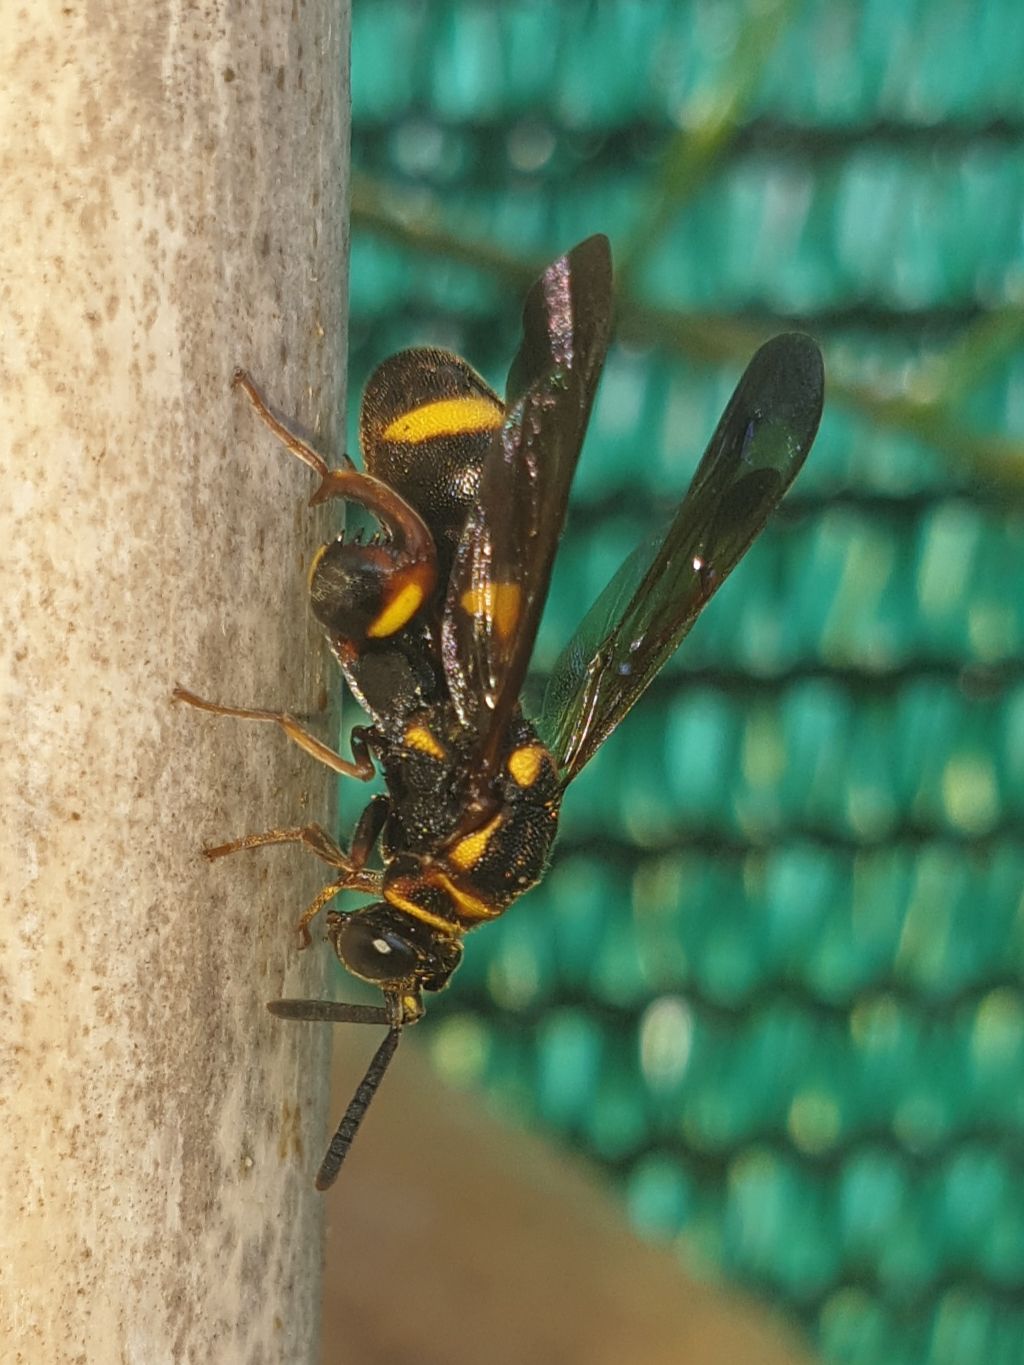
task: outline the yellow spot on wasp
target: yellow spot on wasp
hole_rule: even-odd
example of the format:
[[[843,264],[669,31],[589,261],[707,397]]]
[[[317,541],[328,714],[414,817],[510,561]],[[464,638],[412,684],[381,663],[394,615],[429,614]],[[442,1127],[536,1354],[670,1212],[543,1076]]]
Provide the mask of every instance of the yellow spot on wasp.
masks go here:
[[[500,812],[483,827],[462,839],[451,849],[448,856],[451,863],[462,870],[467,870],[475,866],[483,856],[491,838],[501,822],[502,816]]]
[[[448,920],[427,910],[405,895],[394,885],[385,887],[383,893],[384,897],[389,903],[413,917],[449,935],[455,936],[458,932],[458,927]]]
[[[424,1015],[424,1007],[418,991],[413,991],[402,995],[401,999],[403,1019],[406,1024],[417,1021]]]
[[[512,634],[519,616],[521,599],[521,588],[515,583],[486,583],[482,589],[474,588],[467,589],[462,595],[459,605],[472,616],[484,616],[493,620],[498,637],[505,640]]]
[[[501,911],[477,897],[473,896],[456,885],[450,878],[440,871],[434,871],[431,875],[431,881],[447,893],[455,903],[459,911],[467,918],[486,919],[496,917]]]
[[[403,737],[403,742],[406,747],[425,754],[440,760],[445,759],[445,750],[426,727],[412,725],[408,728]]]
[[[411,619],[423,601],[423,589],[416,582],[406,582],[392,597],[378,616],[367,629],[367,637],[372,638],[385,638],[397,632]]]
[[[468,434],[496,429],[501,426],[504,419],[504,411],[491,400],[481,396],[469,396],[456,398],[436,400],[404,413],[395,419],[384,429],[383,438],[387,440],[415,443],[436,437]]]
[[[517,785],[523,788],[531,786],[536,780],[545,756],[545,750],[539,745],[528,745],[515,750],[507,760],[508,771]]]

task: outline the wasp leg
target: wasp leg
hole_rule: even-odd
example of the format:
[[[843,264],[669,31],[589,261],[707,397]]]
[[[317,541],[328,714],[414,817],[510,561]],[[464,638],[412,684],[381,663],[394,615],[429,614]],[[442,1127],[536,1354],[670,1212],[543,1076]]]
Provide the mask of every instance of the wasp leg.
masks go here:
[[[297,925],[300,942],[300,948],[305,949],[311,945],[312,939],[308,926],[325,905],[342,892],[348,890],[369,890],[369,887],[356,885],[350,878],[344,876],[328,884],[322,889],[306,909]],[[376,876],[376,893],[380,894],[380,874],[372,874],[368,877]]]
[[[351,741],[355,762],[344,758],[301,725],[288,713],[226,706],[208,701],[182,687],[175,687],[171,696],[194,707],[214,714],[278,724],[288,737],[307,753],[339,774],[368,782],[375,772],[362,726],[352,730]]]
[[[299,843],[325,862],[341,871],[342,875],[324,887],[305,911],[297,926],[302,947],[308,947],[312,941],[308,926],[323,907],[338,894],[347,890],[379,895],[382,891],[382,872],[365,869],[365,863],[387,815],[387,797],[377,797],[369,804],[360,820],[353,843],[353,854],[346,854],[320,825],[274,829],[256,834],[250,834],[224,844],[203,849],[204,856],[212,861],[240,851],[278,844]],[[360,834],[372,823],[377,826],[368,842],[358,843]],[[381,815],[373,810],[378,802],[383,802],[385,809]],[[366,818],[374,811],[372,822]]]
[[[408,502],[381,480],[358,471],[346,455],[340,468],[331,470],[324,459],[274,415],[250,376],[242,369],[235,371],[232,384],[243,391],[259,419],[288,450],[320,476],[321,484],[309,500],[313,506],[336,497],[356,501],[369,510],[388,530],[399,556],[404,562],[423,566],[423,572],[428,581],[426,596],[433,590],[437,572],[436,552],[431,534],[425,522]]]
[[[418,565],[429,584],[428,591],[432,591],[437,575],[437,556],[432,534],[418,512],[384,481],[350,467],[325,471],[320,485],[309,500],[312,507],[336,498],[355,501],[372,513],[387,530],[398,561],[405,565]]]
[[[354,831],[350,844],[349,857],[353,866],[361,869],[368,859],[383,829],[391,809],[389,798],[382,793],[373,797],[361,814]]]
[[[311,941],[309,925],[324,906],[343,890],[365,891],[378,896],[382,894],[382,873],[366,870],[365,865],[375,845],[390,811],[390,801],[385,795],[376,795],[365,807],[358,821],[351,841],[349,855],[344,855],[335,843],[328,839],[332,848],[342,861],[336,861],[335,865],[344,869],[345,874],[335,882],[327,885],[306,909],[297,925],[301,947],[308,947]],[[319,827],[314,827],[323,835]]]
[[[376,843],[390,810],[390,803],[386,796],[378,795],[371,800],[362,813],[356,827],[348,855],[318,824],[247,835],[225,844],[204,849],[204,856],[212,860],[240,851],[277,844],[300,843],[323,861],[340,870],[341,876],[324,887],[304,912],[297,926],[301,947],[308,947],[311,942],[309,925],[324,906],[338,894],[347,890],[376,895],[382,894],[382,872],[366,869],[365,865]]]
[[[300,843],[323,861],[349,875],[363,879],[370,879],[380,876],[372,872],[363,872],[362,865],[345,853],[320,825],[312,824],[307,826],[290,828],[277,828],[257,834],[250,834],[224,844],[203,849],[204,856],[212,861],[233,853],[258,847],[289,843]],[[358,886],[354,889],[375,890],[378,883],[369,881],[365,887]]]
[[[239,369],[233,375],[232,386],[242,390],[257,416],[282,445],[324,479],[330,470],[325,460],[305,441],[293,432],[273,414],[264,398],[246,371]],[[347,468],[353,467],[347,456],[342,456]]]

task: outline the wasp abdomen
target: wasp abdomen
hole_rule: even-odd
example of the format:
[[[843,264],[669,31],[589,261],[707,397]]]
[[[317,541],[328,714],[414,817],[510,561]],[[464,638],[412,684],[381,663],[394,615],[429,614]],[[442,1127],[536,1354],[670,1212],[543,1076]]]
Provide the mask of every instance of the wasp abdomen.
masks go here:
[[[370,378],[364,394],[360,420],[361,443],[367,470],[395,489],[422,515],[433,531],[444,578],[463,525],[477,495],[482,465],[505,415],[504,404],[474,369],[454,353],[431,348],[413,348],[386,359]]]

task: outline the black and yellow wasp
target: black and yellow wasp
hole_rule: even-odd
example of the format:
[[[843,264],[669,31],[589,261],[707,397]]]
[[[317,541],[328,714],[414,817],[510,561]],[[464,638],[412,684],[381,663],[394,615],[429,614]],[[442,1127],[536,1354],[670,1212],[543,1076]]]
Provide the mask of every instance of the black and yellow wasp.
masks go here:
[[[326,930],[344,967],[383,990],[384,1006],[280,1000],[269,1008],[287,1018],[386,1023],[389,1028],[335,1136],[315,1182],[322,1190],[332,1182],[404,1028],[423,1014],[422,992],[442,989],[461,959],[463,935],[500,915],[539,879],[548,863],[564,791],[648,685],[761,529],[802,465],[817,431],[823,400],[823,365],[816,343],[800,334],[779,335],[756,352],[729,403],[672,523],[630,555],[586,616],[553,670],[538,718],[524,716],[520,697],[563,526],[569,491],[608,344],[614,303],[609,241],[597,234],[554,261],[527,292],[521,344],[509,372],[504,403],[466,362],[446,351],[412,348],[383,361],[366,386],[359,425],[366,473],[347,460],[336,470],[274,417],[246,374],[235,376],[263,422],[321,478],[311,503],[339,497],[368,509],[381,528],[368,542],[341,536],[318,552],[310,571],[310,599],[352,692],[373,719],[352,733],[352,760],[341,757],[286,714],[218,706],[178,688],[177,697],[215,713],[272,722],[336,772],[367,781],[379,764],[388,790],[365,806],[346,853],[318,826],[273,830],[208,850],[211,857],[270,843],[301,842],[338,872],[299,922],[306,943],[313,916],[341,891],[369,893],[374,903],[347,913],[328,912]]]

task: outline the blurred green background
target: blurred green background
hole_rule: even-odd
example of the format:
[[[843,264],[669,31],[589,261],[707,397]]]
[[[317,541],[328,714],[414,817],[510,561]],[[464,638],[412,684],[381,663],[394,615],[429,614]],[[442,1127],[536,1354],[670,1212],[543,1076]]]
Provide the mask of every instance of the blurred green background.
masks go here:
[[[1019,0],[670,0],[475,0],[353,0],[352,450],[358,393],[371,368],[400,346],[433,341],[464,353],[499,389],[517,340],[522,292],[540,267],[588,233],[608,233],[618,266],[619,324],[575,486],[573,511],[535,661],[542,675],[623,555],[680,496],[745,360],[763,337],[795,326],[813,333],[825,350],[829,389],[819,441],[785,506],[646,697],[570,791],[552,871],[539,889],[468,943],[466,962],[423,1026],[442,1072],[603,1167],[643,1233],[674,1241],[689,1270],[738,1283],[785,1311],[829,1362],[948,1365],[1024,1361],[1024,642],[1024,9]]]

